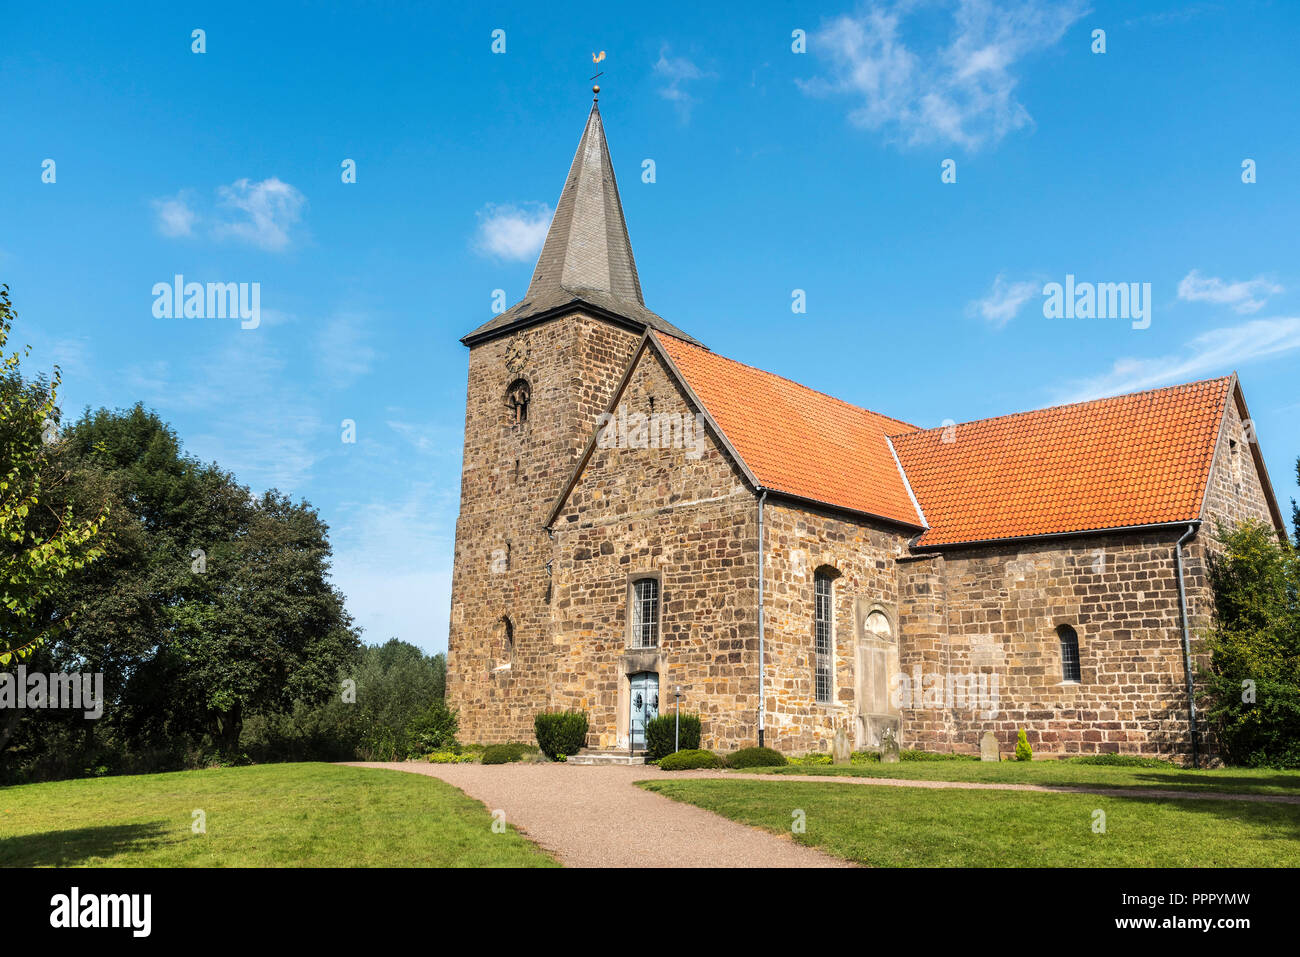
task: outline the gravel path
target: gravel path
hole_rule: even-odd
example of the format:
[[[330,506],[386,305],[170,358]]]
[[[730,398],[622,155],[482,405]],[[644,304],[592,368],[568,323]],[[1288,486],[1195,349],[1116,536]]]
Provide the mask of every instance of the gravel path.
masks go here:
[[[424,762],[349,762],[348,766],[393,769],[441,778],[492,809],[505,810],[507,821],[568,866],[615,867],[846,867],[846,862],[767,831],[745,826],[691,805],[680,803],[635,786],[636,780],[714,778],[871,786],[1071,793],[1165,800],[1223,800],[1299,804],[1300,796],[1148,789],[968,782],[816,775],[780,775],[709,771],[662,772],[655,766],[582,766],[561,764],[441,765]]]
[[[564,764],[438,765],[425,762],[348,762],[349,766],[392,769],[438,777],[484,803],[489,810],[504,809],[506,820],[565,865],[575,867],[848,867],[846,862],[774,834],[733,822],[713,813],[654,794],[634,785],[640,779],[719,776],[708,772],[663,772],[652,766],[572,766]]]

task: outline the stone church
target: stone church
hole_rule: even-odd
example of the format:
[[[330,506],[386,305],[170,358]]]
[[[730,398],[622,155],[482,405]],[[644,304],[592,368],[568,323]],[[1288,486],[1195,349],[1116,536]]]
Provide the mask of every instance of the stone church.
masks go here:
[[[704,747],[724,751],[760,743],[794,754],[827,749],[838,729],[866,749],[891,732],[903,748],[974,753],[988,730],[1008,752],[1022,727],[1038,756],[1119,752],[1185,759],[1214,752],[1189,695],[1212,605],[1207,573],[1214,523],[1258,518],[1284,529],[1236,375],[1144,392],[933,428],[920,428],[719,355],[645,306],[599,109],[593,104],[526,295],[520,302],[462,338],[469,355],[461,504],[456,532],[448,661],[448,694],[467,742],[530,741],[537,711],[575,708],[588,714],[590,749],[640,748],[647,719],[676,709],[701,715]]]

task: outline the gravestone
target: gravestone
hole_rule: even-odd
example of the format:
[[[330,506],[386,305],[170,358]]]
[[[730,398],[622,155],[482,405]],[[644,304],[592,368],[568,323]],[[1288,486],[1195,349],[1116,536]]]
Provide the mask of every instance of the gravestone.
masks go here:
[[[980,743],[980,757],[981,761],[992,762],[998,762],[1000,758],[999,746],[998,741],[995,735],[992,731],[986,731],[982,737]]]
[[[833,763],[836,765],[849,765],[851,762],[851,747],[848,734],[842,727],[835,733],[833,744]]]
[[[880,757],[881,763],[898,763],[900,759],[900,751],[898,742],[893,729],[889,728],[881,735]]]

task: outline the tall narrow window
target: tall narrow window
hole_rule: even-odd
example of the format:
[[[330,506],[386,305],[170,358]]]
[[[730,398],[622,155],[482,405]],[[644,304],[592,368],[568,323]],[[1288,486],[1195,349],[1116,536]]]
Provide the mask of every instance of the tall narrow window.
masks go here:
[[[830,703],[832,699],[832,661],[833,581],[831,576],[823,572],[816,572],[815,577],[815,698],[818,703]]]
[[[1081,673],[1078,637],[1076,632],[1070,625],[1062,624],[1057,629],[1060,647],[1063,680],[1069,682],[1081,682]]]
[[[634,582],[632,588],[631,643],[633,647],[642,648],[656,647],[658,643],[659,621],[659,581],[654,578],[643,578]]]

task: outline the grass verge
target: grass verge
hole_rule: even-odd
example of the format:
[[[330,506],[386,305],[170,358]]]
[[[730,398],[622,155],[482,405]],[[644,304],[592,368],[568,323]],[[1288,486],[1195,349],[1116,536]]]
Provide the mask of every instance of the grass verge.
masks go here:
[[[482,804],[436,778],[396,771],[317,764],[280,764],[159,774],[86,779],[0,788],[0,866],[257,867],[557,867],[552,859],[511,828],[493,834],[491,816]],[[195,833],[196,811],[201,811],[206,833]]]

